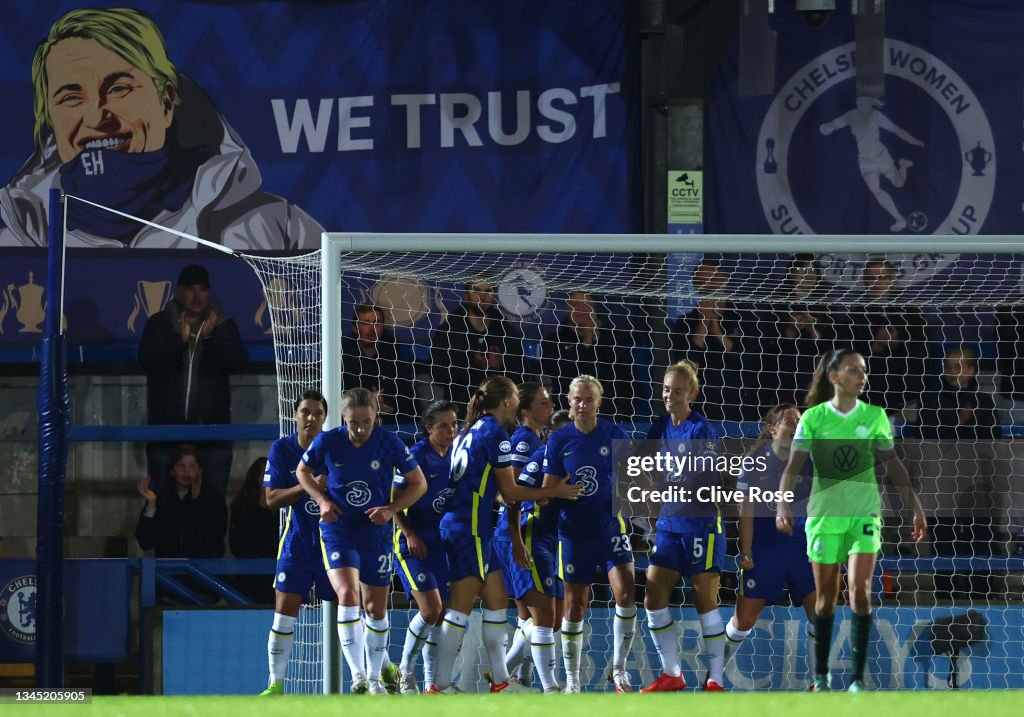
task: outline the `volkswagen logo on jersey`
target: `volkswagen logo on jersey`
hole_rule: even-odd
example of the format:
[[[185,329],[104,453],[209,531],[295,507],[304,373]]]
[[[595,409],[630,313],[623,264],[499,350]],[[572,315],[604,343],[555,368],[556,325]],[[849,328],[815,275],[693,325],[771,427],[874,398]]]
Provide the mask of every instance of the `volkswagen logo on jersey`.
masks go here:
[[[842,445],[835,449],[833,453],[833,465],[839,470],[844,472],[851,471],[856,467],[859,459],[858,453],[855,447],[847,445]]]
[[[304,508],[307,514],[314,516],[320,516],[320,509],[318,504],[314,500],[310,498],[305,501]]]
[[[345,497],[347,503],[354,507],[360,507],[365,505],[370,502],[372,495],[371,491],[367,483],[362,481],[358,481],[349,485]]]
[[[598,490],[597,469],[591,466],[583,466],[575,471],[576,482],[584,485],[583,496],[590,496],[595,494]]]

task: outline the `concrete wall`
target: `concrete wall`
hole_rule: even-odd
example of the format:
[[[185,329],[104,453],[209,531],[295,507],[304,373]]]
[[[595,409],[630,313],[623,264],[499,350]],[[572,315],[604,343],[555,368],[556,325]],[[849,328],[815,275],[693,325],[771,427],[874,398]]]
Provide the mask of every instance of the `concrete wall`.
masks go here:
[[[68,557],[113,557],[142,555],[134,539],[134,529],[143,500],[137,491],[137,480],[146,474],[144,443],[72,443],[69,451],[66,502],[66,553]],[[0,378],[0,557],[34,557],[36,526],[38,443],[36,400],[37,377]],[[72,414],[75,425],[124,425],[145,423],[145,378],[141,376],[84,375],[72,377]],[[232,379],[233,417],[236,423],[277,423],[275,375],[271,374],[237,376]],[[236,442],[228,501],[235,495],[253,459],[266,455],[270,444],[262,442]]]

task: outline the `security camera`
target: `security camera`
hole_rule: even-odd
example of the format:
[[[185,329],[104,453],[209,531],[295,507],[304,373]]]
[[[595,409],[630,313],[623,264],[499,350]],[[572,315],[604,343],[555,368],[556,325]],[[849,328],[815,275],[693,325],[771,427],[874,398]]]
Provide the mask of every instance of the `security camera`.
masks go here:
[[[797,11],[803,18],[807,25],[813,28],[820,27],[827,20],[829,16],[836,8],[836,4],[835,0],[795,0],[795,7]]]

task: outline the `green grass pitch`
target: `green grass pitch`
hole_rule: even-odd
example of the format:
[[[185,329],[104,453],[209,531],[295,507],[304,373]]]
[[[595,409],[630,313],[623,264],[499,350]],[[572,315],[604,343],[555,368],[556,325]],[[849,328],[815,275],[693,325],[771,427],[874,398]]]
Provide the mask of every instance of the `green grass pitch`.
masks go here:
[[[435,717],[520,717],[527,715],[562,717],[659,717],[757,717],[773,715],[788,717],[964,717],[971,715],[1020,717],[1024,712],[1024,691],[981,691],[878,692],[857,694],[755,693],[698,694],[693,692],[663,695],[589,694],[570,696],[518,695],[471,695],[426,697],[314,696],[289,696],[274,698],[219,696],[199,697],[97,697],[90,705],[32,706],[39,714],[57,711],[81,716],[112,717],[189,717],[196,715],[231,717],[350,715],[361,717]],[[4,715],[14,711],[11,704],[2,708]]]

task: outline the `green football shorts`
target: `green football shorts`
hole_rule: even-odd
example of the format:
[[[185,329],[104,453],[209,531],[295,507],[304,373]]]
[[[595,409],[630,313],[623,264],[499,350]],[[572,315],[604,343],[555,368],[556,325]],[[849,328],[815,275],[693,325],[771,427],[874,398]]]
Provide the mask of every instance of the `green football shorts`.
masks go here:
[[[847,562],[850,555],[860,553],[879,553],[881,546],[881,519],[876,517],[862,517],[858,518],[820,518],[815,521],[811,519],[806,530],[808,558],[813,562],[821,564],[835,564]]]

